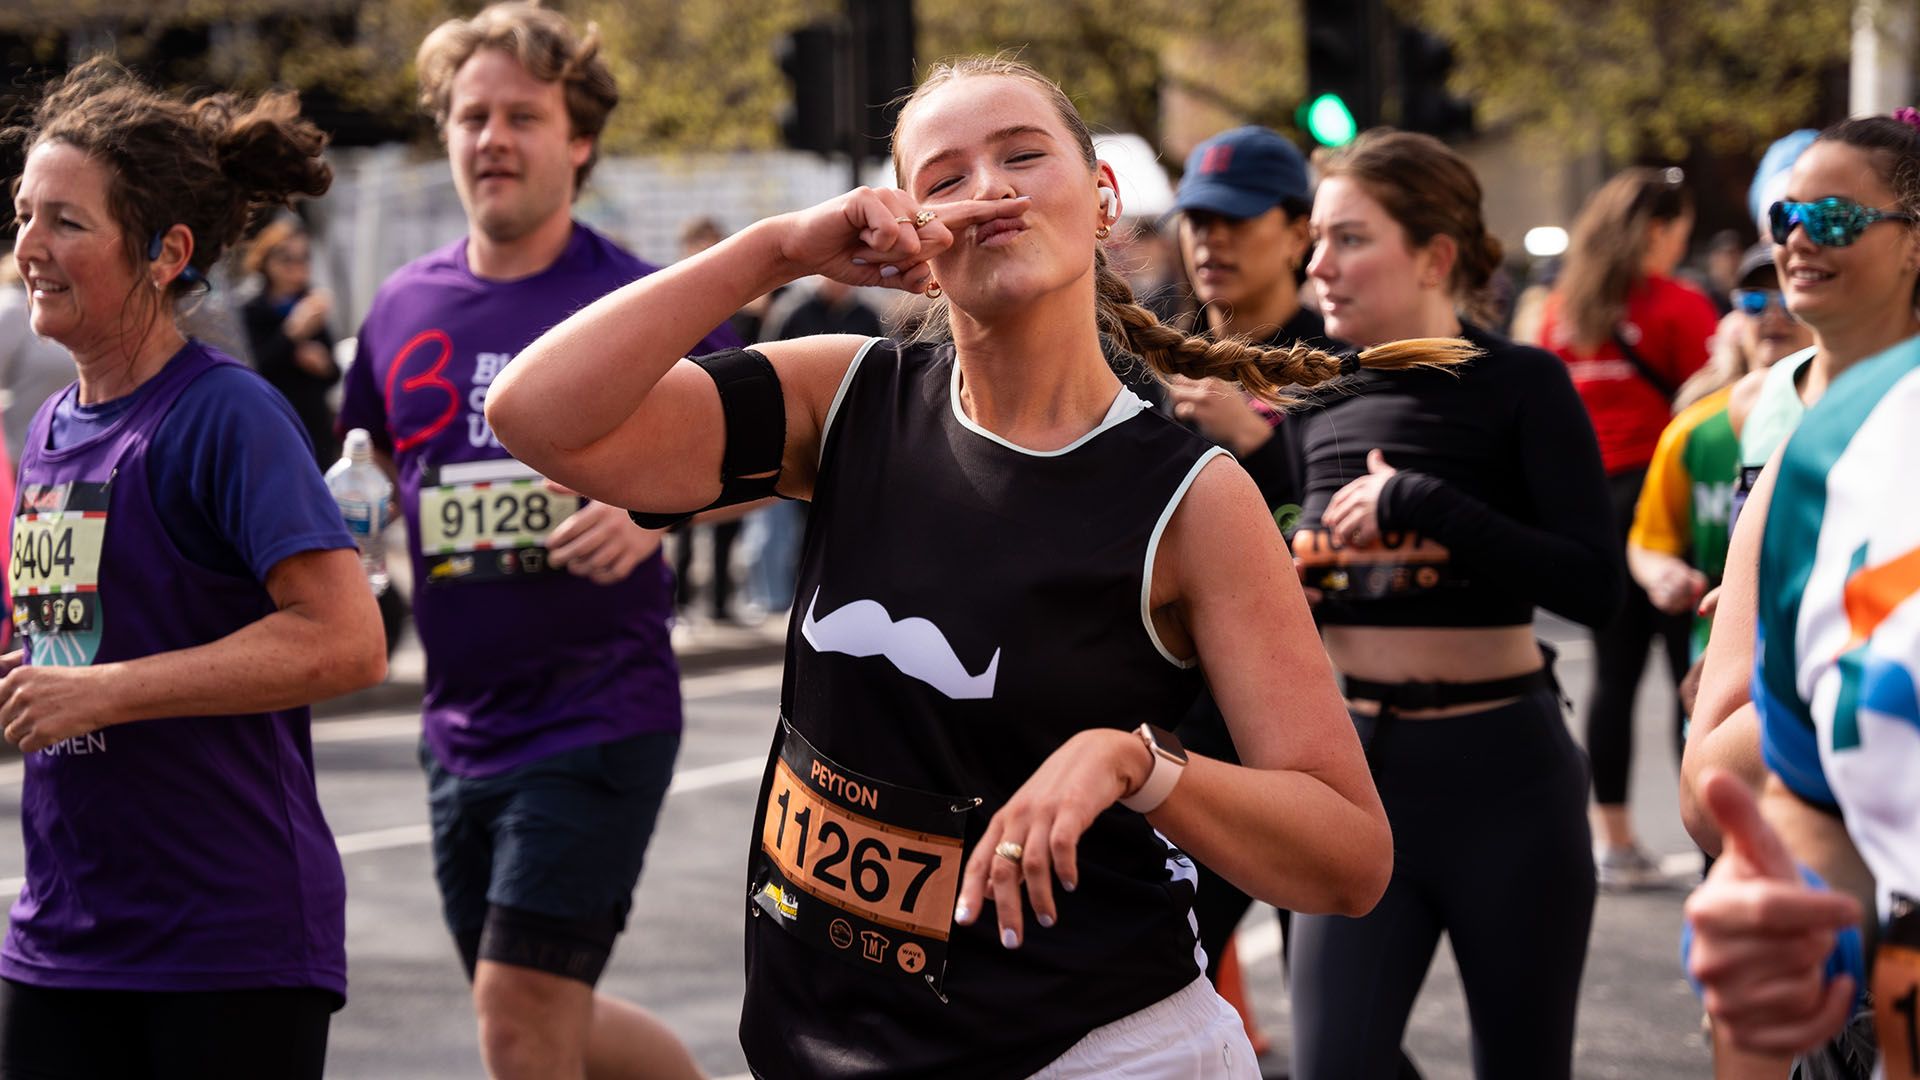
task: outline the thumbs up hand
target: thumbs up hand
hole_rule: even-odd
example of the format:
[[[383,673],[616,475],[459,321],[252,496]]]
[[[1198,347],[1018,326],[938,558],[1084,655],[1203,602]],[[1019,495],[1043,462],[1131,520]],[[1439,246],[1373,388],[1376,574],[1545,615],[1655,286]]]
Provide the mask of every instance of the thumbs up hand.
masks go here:
[[[1322,516],[1322,523],[1336,541],[1344,545],[1365,547],[1376,543],[1380,536],[1378,502],[1387,481],[1398,472],[1387,463],[1382,452],[1376,447],[1367,456],[1368,473],[1351,481],[1334,494]]]
[[[1828,982],[1824,971],[1838,931],[1861,921],[1860,906],[1851,896],[1805,885],[1790,852],[1762,817],[1754,793],[1730,773],[1711,769],[1702,776],[1701,803],[1725,838],[1724,853],[1686,903],[1685,912],[1695,936],[1689,960],[1690,974],[1703,985],[1706,1010],[1737,1047],[1758,1053],[1796,1054],[1820,1045],[1844,1024],[1856,991],[1852,977],[1841,975]]]

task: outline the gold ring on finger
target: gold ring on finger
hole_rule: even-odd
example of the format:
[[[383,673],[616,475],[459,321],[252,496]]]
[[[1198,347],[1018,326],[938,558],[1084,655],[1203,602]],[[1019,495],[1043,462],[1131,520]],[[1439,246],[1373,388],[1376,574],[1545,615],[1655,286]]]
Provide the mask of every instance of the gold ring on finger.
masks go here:
[[[916,228],[923,227],[935,219],[936,215],[935,211],[923,209],[917,212],[912,219],[912,223]]]
[[[917,220],[913,217],[905,216],[899,216],[894,219],[894,223],[905,224],[915,224]]]
[[[997,857],[1004,858],[1016,863],[1020,863],[1024,855],[1024,849],[1021,844],[1011,841],[1002,841],[995,846],[994,853]]]

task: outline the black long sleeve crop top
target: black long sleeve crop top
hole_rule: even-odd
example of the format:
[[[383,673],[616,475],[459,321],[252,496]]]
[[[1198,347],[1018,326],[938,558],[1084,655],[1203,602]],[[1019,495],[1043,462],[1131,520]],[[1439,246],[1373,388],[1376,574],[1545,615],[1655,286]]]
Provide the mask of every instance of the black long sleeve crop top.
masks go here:
[[[1484,354],[1455,370],[1364,371],[1279,425],[1275,437],[1285,440],[1285,475],[1262,485],[1272,504],[1296,503],[1301,510],[1289,538],[1308,584],[1326,594],[1316,613],[1323,624],[1407,627],[1482,627],[1529,623],[1536,605],[1591,626],[1610,618],[1623,596],[1625,574],[1594,432],[1562,362],[1546,352],[1469,325],[1462,334]],[[1336,541],[1321,527],[1321,515],[1336,492],[1367,471],[1366,454],[1377,447],[1397,473],[1384,485],[1379,505],[1381,540],[1362,549]]]

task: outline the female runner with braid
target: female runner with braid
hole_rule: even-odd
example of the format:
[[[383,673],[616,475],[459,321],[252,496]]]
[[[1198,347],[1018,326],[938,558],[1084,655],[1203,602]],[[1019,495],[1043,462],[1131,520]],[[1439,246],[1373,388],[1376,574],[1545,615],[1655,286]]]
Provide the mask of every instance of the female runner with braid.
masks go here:
[[[1359,915],[1370,908],[1391,871],[1391,839],[1278,531],[1244,470],[1122,389],[1102,351],[1102,334],[1165,373],[1230,376],[1268,400],[1339,375],[1340,361],[1321,352],[1189,340],[1137,306],[1096,242],[1120,213],[1112,169],[1095,159],[1087,127],[1058,87],[1025,65],[996,58],[939,66],[903,108],[893,146],[900,189],[862,190],[752,226],[702,254],[598,301],[531,345],[492,387],[488,419],[517,457],[559,481],[620,505],[677,513],[767,490],[812,501],[777,733],[751,845],[743,1045],[757,1075],[863,1077],[1102,1076],[1226,1077],[1256,1074],[1239,1019],[1206,983],[1191,924],[1192,851],[1252,895],[1294,909]],[[945,296],[929,328],[912,343],[820,336],[682,362],[706,326],[778,284],[812,273]],[[1193,699],[1205,671],[1247,766],[1185,756],[1163,731]],[[1401,343],[1362,355],[1369,366],[1457,362],[1467,351],[1458,341]]]
[[[1481,1080],[1564,1080],[1571,1072],[1577,998],[1596,891],[1585,810],[1588,768],[1563,719],[1559,697],[1531,624],[1536,604],[1590,626],[1606,620],[1622,591],[1598,446],[1564,365],[1546,351],[1515,344],[1473,323],[1470,313],[1500,261],[1500,247],[1483,226],[1479,180],[1459,156],[1429,136],[1379,130],[1363,136],[1326,167],[1311,216],[1317,247],[1308,268],[1332,337],[1364,346],[1415,335],[1461,335],[1483,353],[1460,372],[1365,372],[1349,388],[1279,426],[1292,445],[1301,525],[1291,538],[1308,586],[1322,593],[1316,612],[1395,833],[1394,877],[1379,905],[1363,918],[1296,917],[1291,944],[1295,1076],[1307,1080],[1380,1080],[1400,1074],[1404,1025],[1443,931],[1457,959],[1474,1031],[1474,1071]]]

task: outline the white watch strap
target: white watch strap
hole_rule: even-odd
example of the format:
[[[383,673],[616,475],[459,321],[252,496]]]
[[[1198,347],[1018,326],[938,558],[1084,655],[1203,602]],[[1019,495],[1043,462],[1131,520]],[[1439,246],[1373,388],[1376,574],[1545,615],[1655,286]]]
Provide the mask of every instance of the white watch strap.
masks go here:
[[[1149,775],[1136,792],[1119,800],[1121,805],[1130,810],[1143,814],[1150,813],[1163,803],[1177,784],[1184,771],[1184,766],[1155,751],[1148,745],[1152,766]]]

